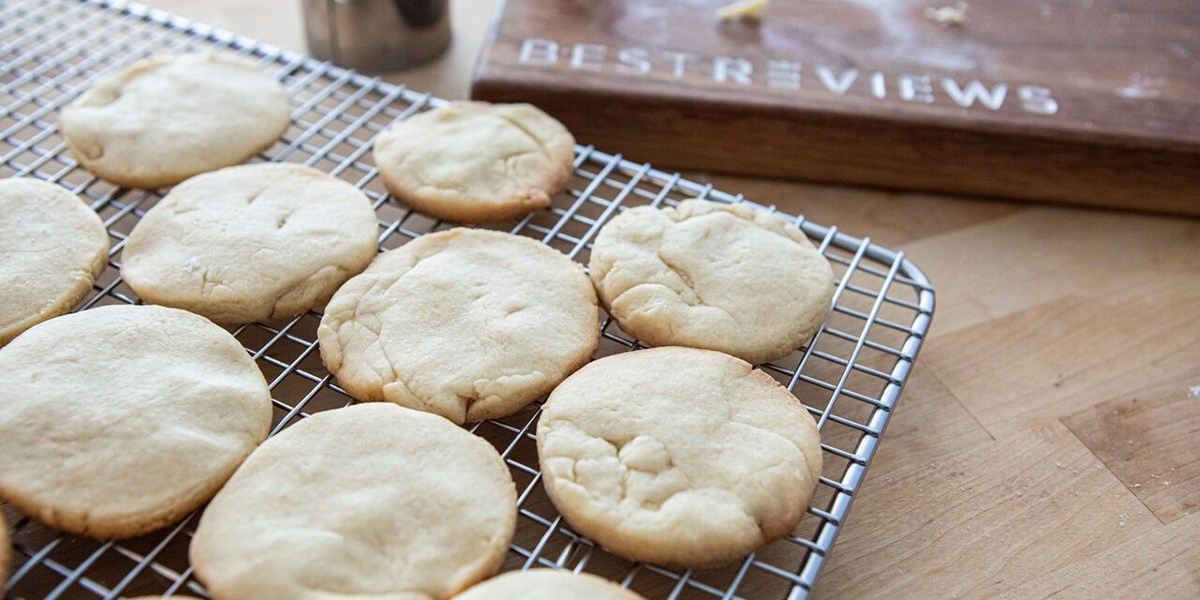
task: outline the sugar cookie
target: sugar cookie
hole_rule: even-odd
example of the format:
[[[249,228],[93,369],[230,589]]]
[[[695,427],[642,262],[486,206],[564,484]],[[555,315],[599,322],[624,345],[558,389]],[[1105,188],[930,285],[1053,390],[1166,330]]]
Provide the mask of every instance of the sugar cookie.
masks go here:
[[[30,329],[0,351],[0,388],[5,392],[0,407],[0,496],[24,513],[62,531],[100,538],[125,538],[142,534],[172,523],[208,500],[256,445],[266,437],[272,414],[271,395],[261,372],[232,335],[200,316],[166,307],[118,305],[95,308],[52,319]]]
[[[316,414],[289,427],[257,449],[206,508],[193,539],[189,554],[197,574],[216,600],[315,600],[357,598],[405,600],[443,600],[497,571],[513,536],[517,511],[515,486],[505,465],[492,445],[440,417],[387,404],[363,404]]]
[[[591,574],[543,569],[508,572],[479,584],[454,598],[454,600],[557,600],[565,598],[572,600],[643,600],[641,596],[614,583]]]
[[[264,163],[226,168],[192,177],[173,189],[136,224],[122,252],[122,277],[144,301],[186,309],[221,323],[238,324],[295,316],[324,303],[342,283],[365,268],[377,252],[378,221],[367,197],[353,185],[308,167],[294,164]]]
[[[815,422],[800,402],[771,377],[735,357],[712,351],[671,346],[610,356],[587,365],[556,388],[543,408],[536,433],[543,482],[550,498],[572,528],[624,557],[666,565],[702,568],[727,564],[793,531],[805,511],[820,476],[823,461]]]
[[[73,156],[86,168],[101,179],[123,186],[152,189],[175,184],[196,174],[243,162],[271,145],[289,126],[291,109],[284,86],[244,59],[223,54],[197,53],[146,58],[121,71],[101,77],[95,85],[61,111],[59,125]]]
[[[0,308],[0,347],[35,324],[68,311],[92,290],[92,284],[105,268],[109,249],[108,235],[99,217],[78,198],[57,185],[33,179],[14,178],[0,180],[0,286],[4,295]]]
[[[439,414],[457,423],[503,417],[516,412],[543,395],[589,359],[599,340],[599,324],[595,293],[579,265],[557,251],[528,238],[497,232],[459,228],[418,238],[400,248],[381,254],[363,273],[347,282],[329,302],[318,330],[322,359],[341,385],[358,400],[390,402]]]
[[[678,345],[722,351],[756,364],[787,356],[810,339],[829,313],[835,286],[829,261],[822,256],[799,229],[778,216],[743,205],[736,206],[691,199],[674,208],[635,207],[612,219],[599,231],[590,257],[589,272],[601,300],[622,329],[650,346]]]
[[[394,126],[379,136],[374,146],[374,157],[388,190],[410,206],[434,216],[462,223],[474,223],[515,218],[550,204],[551,195],[564,191],[572,175],[574,139],[561,123],[530,104],[491,104],[480,102],[455,102],[444,107],[418,114]]]

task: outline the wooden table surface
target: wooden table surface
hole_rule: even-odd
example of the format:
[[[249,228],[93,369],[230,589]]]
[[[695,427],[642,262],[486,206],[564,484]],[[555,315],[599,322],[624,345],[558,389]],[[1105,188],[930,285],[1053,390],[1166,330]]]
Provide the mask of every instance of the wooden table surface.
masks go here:
[[[938,303],[929,340],[813,597],[820,598],[1042,598],[1200,598],[1200,221],[1174,217],[697,174],[690,175],[728,190],[905,251],[927,273],[936,287]],[[296,50],[304,50],[298,0],[149,0],[147,4]],[[386,77],[449,98],[466,97],[471,65],[496,0],[451,1],[455,35],[451,51],[429,66]]]

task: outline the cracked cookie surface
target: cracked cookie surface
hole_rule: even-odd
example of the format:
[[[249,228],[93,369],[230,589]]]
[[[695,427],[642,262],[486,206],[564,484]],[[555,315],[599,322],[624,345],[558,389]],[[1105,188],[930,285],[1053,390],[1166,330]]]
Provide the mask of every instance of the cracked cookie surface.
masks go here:
[[[149,189],[172,185],[196,174],[241,163],[268,147],[289,127],[291,110],[286,91],[279,82],[258,70],[254,63],[234,56],[208,53],[148,57],[123,70],[101,77],[94,86],[62,110],[58,123],[74,157],[93,174],[117,185]]]
[[[599,231],[590,257],[589,272],[602,302],[622,329],[649,346],[675,345],[718,350],[757,364],[787,356],[811,338],[829,313],[835,288],[831,266],[799,229],[776,215],[744,205],[735,206],[700,200],[685,200],[675,208],[636,207],[616,217]]]
[[[204,511],[189,550],[197,575],[217,600],[320,600],[337,599],[442,600],[497,571],[513,536],[517,511],[515,485],[501,458],[491,444],[439,417],[386,404],[364,404],[320,413],[296,423],[270,439],[251,455]]]
[[[462,223],[474,223],[515,218],[550,204],[551,195],[564,191],[572,175],[574,139],[562,124],[530,104],[491,104],[480,102],[454,102],[446,106],[412,116],[379,136],[374,147],[374,157],[388,190],[410,206],[434,216]]]
[[[610,581],[591,574],[541,568],[524,571],[515,571],[502,574],[477,585],[454,598],[458,600],[558,600],[566,598],[572,600],[643,600],[641,596]]]
[[[441,415],[459,424],[511,415],[543,395],[589,359],[600,338],[596,295],[581,267],[556,250],[528,238],[492,231],[459,228],[424,236],[378,256],[364,272],[348,281],[330,300],[318,330],[322,360],[344,389],[361,401],[385,401]]]
[[[0,347],[33,325],[68,311],[91,291],[93,282],[105,269],[110,241],[100,218],[77,197],[57,185],[29,178],[0,179],[0,290],[4,291],[0,305]]]
[[[537,443],[543,481],[550,498],[571,527],[625,558],[681,567],[709,567],[727,564],[791,532],[798,525],[817,484],[823,466],[817,425],[802,404],[775,380],[740,359],[718,352],[680,347],[666,347],[614,355],[592,362],[558,385],[543,408],[537,427]]]
[[[207,501],[250,452],[266,437],[272,414],[271,394],[261,372],[234,336],[200,316],[166,307],[118,305],[94,308],[53,319],[32,328],[0,350],[0,386],[5,392],[0,406],[0,496],[31,517],[62,531],[105,539],[134,537],[170,524]]]
[[[377,253],[377,220],[368,198],[354,186],[309,167],[294,164],[266,163],[225,168],[193,177],[172,190],[161,202],[149,210],[132,231],[122,253],[122,277],[147,302],[186,309],[222,323],[237,324],[292,317],[325,303],[344,281],[363,270]]]

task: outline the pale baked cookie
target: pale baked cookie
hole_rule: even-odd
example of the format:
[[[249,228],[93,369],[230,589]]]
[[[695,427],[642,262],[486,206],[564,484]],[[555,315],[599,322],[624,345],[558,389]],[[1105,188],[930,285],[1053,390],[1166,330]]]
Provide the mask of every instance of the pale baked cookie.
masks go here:
[[[473,223],[516,218],[550,204],[551,196],[566,189],[572,173],[574,139],[561,123],[530,104],[491,104],[480,102],[457,102],[419,114],[397,124],[376,139],[374,157],[388,190],[402,201],[423,212],[456,222]]]
[[[200,316],[166,307],[120,305],[90,309],[37,324],[0,351],[0,457],[0,496],[31,517],[66,532],[105,539],[137,536],[172,523],[207,501],[266,434],[271,421],[271,396],[263,376],[234,336]]]
[[[537,444],[544,485],[552,501],[572,528],[624,557],[666,565],[701,568],[728,564],[795,529],[815,490],[823,466],[818,431],[806,408],[775,380],[740,359],[714,351],[669,347],[613,355],[589,364],[560,384],[545,404],[537,426]]]
[[[347,282],[329,302],[318,330],[322,359],[344,389],[361,401],[388,401],[439,414],[459,424],[511,415],[543,395],[589,359],[599,340],[598,311],[594,290],[579,265],[557,251],[528,238],[498,232],[460,228],[421,237],[397,249],[381,254],[363,273]]]
[[[291,108],[284,87],[247,60],[222,54],[199,53],[146,58],[126,69],[100,78],[95,85],[60,112],[59,126],[75,158],[93,174],[117,185],[150,189],[172,185],[198,173],[241,163],[270,146],[289,126]]]
[[[578,574],[550,569],[532,569],[534,570],[508,572],[479,584],[456,596],[454,600],[558,600],[562,599],[579,600],[643,600],[641,596],[614,583],[594,575],[583,573]]]
[[[387,404],[365,404],[316,414],[283,431],[256,450],[204,511],[189,552],[197,574],[217,600],[318,600],[336,598],[383,598],[401,600],[441,600],[497,572],[513,535],[517,511],[515,486],[503,461],[490,444],[440,417]]]
[[[690,199],[673,208],[636,207],[616,217],[599,231],[590,257],[589,273],[601,300],[621,329],[650,346],[678,345],[723,351],[758,365],[788,355],[812,337],[829,312],[835,288],[831,266],[797,227],[780,217],[745,205],[734,206]]]
[[[108,236],[99,217],[78,198],[57,185],[33,179],[13,178],[0,180],[0,334],[0,347],[35,324],[68,311],[92,289],[92,284],[105,268],[109,247]]]
[[[227,168],[193,177],[176,187],[135,226],[122,252],[122,278],[146,302],[186,309],[222,323],[237,324],[296,316],[324,303],[347,278],[362,271],[376,254],[378,230],[376,216],[367,197],[353,185],[308,167],[294,164],[262,163]]]

